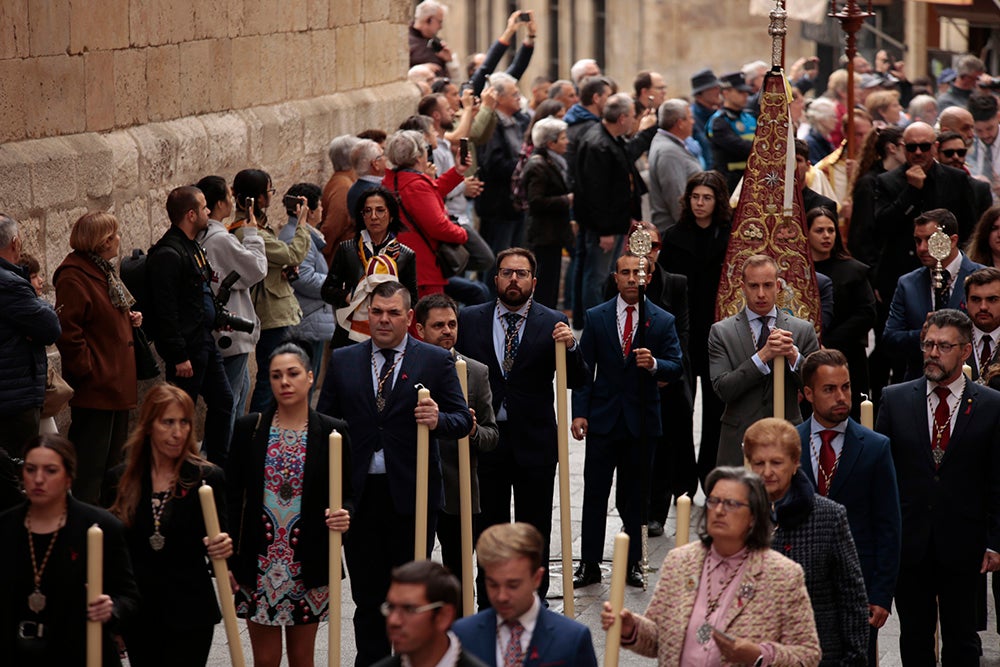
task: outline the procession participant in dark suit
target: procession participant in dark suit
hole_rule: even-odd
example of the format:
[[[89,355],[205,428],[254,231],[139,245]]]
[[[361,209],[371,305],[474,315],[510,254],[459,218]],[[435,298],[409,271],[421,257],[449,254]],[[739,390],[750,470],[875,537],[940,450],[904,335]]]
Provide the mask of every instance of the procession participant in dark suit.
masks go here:
[[[375,663],[374,667],[435,667],[441,665],[457,667],[485,667],[484,663],[463,648],[457,636],[449,630],[461,607],[461,596],[457,579],[442,565],[429,560],[409,562],[392,570],[390,588],[380,609],[385,618],[388,634],[396,654]]]
[[[125,524],[125,536],[143,603],[124,633],[130,664],[138,666],[206,665],[216,624],[222,619],[205,557],[226,559],[233,553],[233,541],[225,531],[208,540],[197,489],[204,483],[211,485],[222,525],[226,521],[225,480],[222,470],[200,457],[194,427],[195,407],[189,395],[174,385],[158,384],[145,395],[136,427],[126,443],[127,461],[109,471],[102,502]],[[164,635],[185,637],[185,641],[163,642]]]
[[[536,262],[533,253],[523,248],[512,248],[498,253],[496,285],[498,302],[465,308],[460,312],[458,347],[466,355],[487,365],[500,438],[497,450],[481,453],[478,470],[482,510],[476,528],[477,533],[494,524],[510,522],[511,494],[513,490],[516,520],[533,524],[543,536],[544,547],[542,562],[548,564],[557,448],[557,428],[554,406],[555,340],[567,343],[567,380],[570,388],[580,387],[585,380],[586,366],[565,316],[531,300],[535,285]],[[488,602],[481,574],[476,580],[480,609]],[[542,577],[539,593],[543,601],[548,588],[548,571]]]
[[[864,578],[867,593],[870,631],[868,646],[868,665],[876,664],[878,631],[888,618],[899,569],[901,534],[900,505],[895,471],[888,438],[862,426],[849,417],[853,392],[847,359],[841,351],[824,349],[810,354],[802,364],[803,391],[813,410],[811,419],[797,426],[802,446],[801,469],[818,492],[844,506]]]
[[[967,311],[973,323],[973,352],[967,362],[972,370],[972,379],[984,385],[1000,371],[1000,367],[990,368],[1000,362],[1000,299],[1000,269],[992,267],[984,267],[969,274],[964,281],[967,306]]]
[[[776,518],[772,549],[802,565],[822,651],[821,665],[866,665],[868,648],[868,608],[863,576],[849,527],[846,509],[817,492],[800,466],[802,454],[799,434],[788,421],[771,417],[754,423],[746,431],[743,438],[745,454],[753,471],[762,477]]]
[[[120,667],[119,653],[113,637],[135,613],[139,600],[121,522],[105,510],[75,500],[70,493],[76,462],[73,444],[56,434],[44,434],[31,438],[25,446],[22,479],[28,500],[0,515],[0,542],[4,545],[0,581],[0,651],[6,665],[81,665],[85,663],[87,621],[101,622],[102,667]],[[88,605],[86,591],[88,560],[88,529],[96,523],[103,532],[103,593]]]
[[[799,381],[798,371],[805,356],[819,348],[813,325],[776,308],[778,269],[774,260],[766,255],[753,255],[746,260],[742,270],[742,288],[746,306],[736,314],[713,325],[709,333],[708,347],[713,390],[725,403],[718,452],[718,465],[740,465],[743,461],[742,434],[750,424],[762,418],[773,415],[773,363],[786,363],[785,415],[794,425],[802,421],[797,396]]]
[[[458,353],[454,346],[458,329],[458,306],[454,300],[443,294],[426,295],[415,306],[416,330],[426,343],[439,346],[450,352],[455,360],[462,359],[466,364],[468,403],[473,420],[472,430],[469,436],[472,513],[480,513],[479,488],[477,472],[478,452],[492,451],[497,445],[499,434],[493,411],[488,369],[486,365]],[[441,453],[441,466],[444,485],[444,500],[438,516],[437,535],[441,544],[442,562],[458,579],[463,587],[462,573],[459,468],[458,444],[456,439],[443,439],[439,441]],[[459,605],[457,612],[460,617],[462,609]]]
[[[574,577],[574,586],[584,586],[599,582],[605,535],[608,497],[613,475],[617,469],[616,505],[630,537],[627,584],[639,587],[643,586],[641,525],[642,517],[641,476],[650,474],[654,447],[643,450],[640,439],[647,436],[651,446],[662,432],[657,382],[680,382],[683,370],[681,350],[672,315],[646,299],[644,322],[639,319],[639,257],[624,255],[617,260],[615,274],[618,296],[588,311],[580,346],[584,359],[591,371],[584,386],[573,391],[573,435],[578,441],[587,438],[584,476],[581,563]],[[644,344],[639,348],[640,331],[644,332]]]
[[[253,413],[238,419],[234,428],[233,449],[227,471],[227,504],[235,551],[230,563],[237,585],[237,614],[246,619],[256,666],[276,667],[281,662],[283,627],[289,667],[312,666],[316,632],[320,621],[326,619],[328,602],[329,531],[346,532],[351,523],[353,496],[350,477],[351,445],[345,422],[310,409],[308,399],[313,380],[311,359],[302,347],[289,341],[276,347],[269,360],[270,382],[276,405],[264,413]],[[343,508],[329,508],[329,436],[335,429],[343,435]]]
[[[494,525],[484,531],[476,544],[480,567],[485,570],[486,585],[492,607],[456,622],[452,629],[462,643],[464,649],[488,665],[503,667],[510,665],[537,667],[544,665],[571,665],[575,667],[597,667],[597,661],[589,629],[585,625],[552,611],[542,605],[538,590],[545,572],[542,556],[545,549],[542,536],[532,525],[519,522]]]
[[[885,388],[875,429],[890,438],[897,476],[902,512],[902,554],[895,596],[900,625],[900,654],[904,664],[931,664],[934,660],[935,626],[939,617],[942,644],[941,657],[945,664],[978,665],[980,648],[977,632],[977,600],[981,586],[980,573],[1000,570],[1000,407],[1000,393],[966,380],[961,367],[972,351],[972,322],[963,312],[946,308],[930,314],[920,340],[924,358],[924,377]]]
[[[356,512],[345,548],[355,610],[354,625],[358,652],[356,666],[368,666],[391,653],[385,623],[379,609],[388,591],[392,568],[414,559],[416,495],[417,424],[430,428],[428,495],[427,554],[431,552],[442,491],[438,438],[462,438],[471,432],[473,421],[461,392],[451,353],[406,335],[413,318],[407,289],[396,281],[380,283],[372,292],[368,308],[371,341],[338,349],[332,354],[317,408],[319,412],[345,418],[351,430],[351,466],[348,470],[356,499]],[[430,390],[431,397],[418,401],[418,384]]]

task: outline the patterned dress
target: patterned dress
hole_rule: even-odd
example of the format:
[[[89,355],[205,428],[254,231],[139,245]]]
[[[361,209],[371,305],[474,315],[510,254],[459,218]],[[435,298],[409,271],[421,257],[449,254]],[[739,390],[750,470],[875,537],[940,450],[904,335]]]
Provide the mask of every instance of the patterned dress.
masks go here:
[[[264,499],[261,518],[265,529],[265,544],[263,552],[257,555],[258,570],[256,591],[243,590],[237,612],[240,617],[262,625],[280,626],[316,623],[327,618],[328,588],[324,586],[306,590],[301,575],[301,563],[295,560],[293,550],[298,541],[303,476],[308,430],[287,430],[271,425],[265,459],[264,484]]]

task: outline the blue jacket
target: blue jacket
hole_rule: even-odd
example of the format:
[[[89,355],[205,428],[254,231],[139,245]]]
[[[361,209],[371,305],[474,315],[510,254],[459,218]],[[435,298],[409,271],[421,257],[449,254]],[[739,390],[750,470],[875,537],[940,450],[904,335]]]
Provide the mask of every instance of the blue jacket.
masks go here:
[[[302,312],[301,322],[294,329],[294,336],[309,341],[326,341],[331,339],[335,330],[335,321],[333,307],[321,299],[321,291],[329,270],[322,251],[325,246],[325,241],[321,234],[310,230],[312,241],[305,258],[299,265],[299,279],[291,283]],[[278,234],[278,239],[288,244],[292,242],[299,221],[292,215]]]
[[[542,607],[539,613],[524,661],[524,667],[532,667],[565,665],[575,667],[596,667],[597,663],[590,631],[585,625]],[[497,619],[496,611],[490,608],[470,617],[461,618],[453,624],[452,630],[458,637],[464,650],[489,665],[496,665]]]
[[[0,414],[10,415],[34,408],[40,408],[43,404],[47,373],[46,345],[55,343],[61,333],[58,317],[53,307],[47,302],[37,296],[23,268],[0,258]]]

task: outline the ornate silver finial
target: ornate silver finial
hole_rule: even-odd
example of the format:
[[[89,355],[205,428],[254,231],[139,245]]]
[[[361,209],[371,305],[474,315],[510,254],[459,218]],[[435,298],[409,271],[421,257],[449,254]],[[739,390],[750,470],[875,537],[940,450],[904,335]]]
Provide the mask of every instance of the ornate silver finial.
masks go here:
[[[650,232],[643,228],[639,227],[629,235],[629,253],[639,258],[639,270],[638,279],[639,285],[644,286],[646,283],[646,258],[652,249],[652,240]]]
[[[942,260],[946,259],[950,254],[952,249],[951,244],[951,238],[944,232],[943,227],[938,226],[938,229],[928,238],[928,249],[930,256],[937,261],[934,271],[935,288],[940,290],[943,286]]]
[[[783,55],[783,49],[784,39],[787,33],[786,23],[788,15],[784,7],[784,0],[775,0],[775,8],[769,13],[770,21],[768,32],[772,39],[772,66],[777,67],[783,67],[784,56]]]

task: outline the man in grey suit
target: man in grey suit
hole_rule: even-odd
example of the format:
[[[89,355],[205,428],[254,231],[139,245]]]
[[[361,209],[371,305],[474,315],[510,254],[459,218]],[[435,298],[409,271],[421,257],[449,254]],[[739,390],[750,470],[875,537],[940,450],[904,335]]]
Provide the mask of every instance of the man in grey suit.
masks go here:
[[[649,152],[648,180],[649,198],[652,222],[662,234],[679,221],[681,210],[681,201],[688,179],[701,171],[700,163],[685,145],[695,125],[691,110],[686,100],[672,99],[663,103],[658,110],[658,130],[652,141]]]
[[[431,294],[422,298],[415,307],[416,330],[425,342],[449,350],[455,359],[464,359],[467,365],[468,404],[473,418],[473,427],[469,436],[472,502],[472,513],[480,513],[477,469],[477,451],[490,451],[498,447],[499,433],[492,404],[492,397],[487,366],[466,356],[459,355],[454,348],[458,329],[458,307],[454,300],[444,294]],[[444,491],[443,505],[438,516],[437,534],[442,546],[442,562],[456,575],[463,586],[462,576],[459,469],[457,440],[440,439],[439,443]]]
[[[713,388],[725,405],[721,426],[717,465],[738,466],[743,464],[742,439],[746,428],[757,420],[773,415],[773,359],[783,360],[786,365],[785,418],[794,424],[802,422],[797,396],[801,383],[798,371],[803,359],[819,347],[813,324],[776,309],[778,270],[776,262],[766,255],[751,255],[742,267],[742,289],[746,303],[746,307],[735,315],[713,324],[708,337],[709,369]]]

